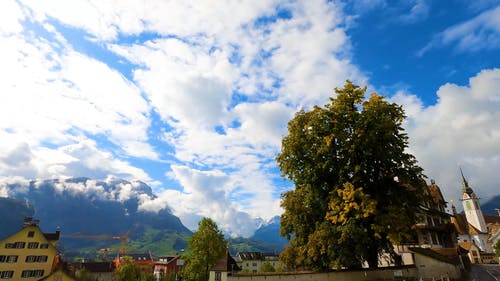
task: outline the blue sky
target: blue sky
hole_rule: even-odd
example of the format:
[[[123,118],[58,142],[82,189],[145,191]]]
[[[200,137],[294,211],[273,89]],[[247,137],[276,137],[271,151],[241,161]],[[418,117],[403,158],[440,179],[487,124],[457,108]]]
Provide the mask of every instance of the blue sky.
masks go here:
[[[498,194],[500,159],[500,32],[500,1],[361,0],[357,1],[151,1],[65,1],[7,0],[0,3],[0,56],[2,77],[0,84],[0,196],[10,196],[3,184],[32,179],[87,177],[101,179],[112,177],[144,181],[153,187],[158,196],[155,200],[142,200],[143,210],[154,211],[167,206],[192,230],[201,217],[210,216],[225,230],[235,235],[250,236],[262,220],[281,213],[279,194],[294,186],[282,178],[274,160],[287,124],[297,110],[327,103],[335,87],[342,87],[346,79],[385,95],[392,101],[402,104],[408,116],[404,126],[410,138],[409,151],[417,157],[426,174],[440,185],[447,200],[459,200],[461,187],[457,163],[461,165],[472,186],[484,201]]]

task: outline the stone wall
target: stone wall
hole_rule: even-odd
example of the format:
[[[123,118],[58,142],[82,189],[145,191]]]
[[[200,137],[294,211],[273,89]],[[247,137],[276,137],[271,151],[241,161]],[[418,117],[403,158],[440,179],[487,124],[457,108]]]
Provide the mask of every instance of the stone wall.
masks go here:
[[[391,280],[416,280],[418,275],[416,267],[412,266],[405,266],[407,267],[388,268],[373,270],[343,271],[324,273],[305,273],[283,274],[236,274],[232,276],[227,276],[227,281],[282,281],[286,280],[297,281],[329,281],[333,280],[338,281],[348,281]]]

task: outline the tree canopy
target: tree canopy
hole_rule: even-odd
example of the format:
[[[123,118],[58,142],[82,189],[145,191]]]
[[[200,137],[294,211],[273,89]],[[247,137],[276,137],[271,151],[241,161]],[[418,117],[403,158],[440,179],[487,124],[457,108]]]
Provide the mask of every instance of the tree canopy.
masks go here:
[[[288,124],[288,134],[283,138],[281,151],[277,157],[277,161],[284,176],[294,182],[295,189],[283,193],[281,205],[284,210],[281,219],[281,233],[291,241],[280,257],[288,267],[304,267],[319,270],[344,267],[355,268],[366,262],[372,267],[377,267],[379,254],[385,253],[397,258],[392,247],[410,237],[415,222],[419,199],[425,183],[422,172],[414,156],[407,152],[408,138],[402,127],[405,116],[401,106],[387,101],[375,92],[364,102],[366,87],[362,88],[347,81],[343,89],[335,89],[336,94],[325,107],[316,106],[308,111],[300,110]]]
[[[186,263],[183,273],[183,280],[204,281],[209,280],[209,271],[216,263],[219,259],[223,258],[227,250],[227,242],[224,238],[222,231],[219,230],[216,223],[209,218],[203,218],[198,225],[198,229],[189,240],[188,249],[189,254],[185,257]]]
[[[114,280],[121,281],[136,281],[140,279],[140,272],[133,259],[134,258],[128,257],[130,256],[125,256],[120,258],[120,265],[114,272]]]

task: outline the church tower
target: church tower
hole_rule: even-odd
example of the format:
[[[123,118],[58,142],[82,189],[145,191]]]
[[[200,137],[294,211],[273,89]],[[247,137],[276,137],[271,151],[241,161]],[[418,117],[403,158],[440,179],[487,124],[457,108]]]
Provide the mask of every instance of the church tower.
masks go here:
[[[469,185],[463,174],[461,167],[460,169],[462,180],[463,187],[462,190],[462,201],[463,207],[466,217],[467,222],[469,223],[481,232],[486,233],[488,232],[482,211],[481,211],[479,203],[479,199]]]

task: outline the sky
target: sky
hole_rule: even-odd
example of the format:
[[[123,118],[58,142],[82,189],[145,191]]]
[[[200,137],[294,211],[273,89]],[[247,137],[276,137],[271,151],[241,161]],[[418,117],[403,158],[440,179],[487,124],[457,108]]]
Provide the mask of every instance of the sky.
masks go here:
[[[151,186],[158,197],[141,205],[144,210],[155,211],[168,206],[188,228],[195,229],[201,217],[212,217],[223,230],[233,235],[250,236],[261,222],[281,213],[280,193],[293,188],[293,183],[283,179],[275,161],[289,121],[298,110],[328,103],[336,87],[342,88],[347,79],[387,97],[390,101],[403,105],[407,116],[404,127],[409,137],[409,150],[418,160],[426,175],[441,187],[445,200],[454,202],[460,209],[461,184],[458,164],[483,203],[499,193],[500,142],[500,1],[430,0],[289,1],[217,0],[186,1],[140,0],[75,0],[71,1],[3,0],[0,8],[0,195],[10,195],[1,185],[32,179],[87,177],[95,179],[116,178],[143,181]]]

